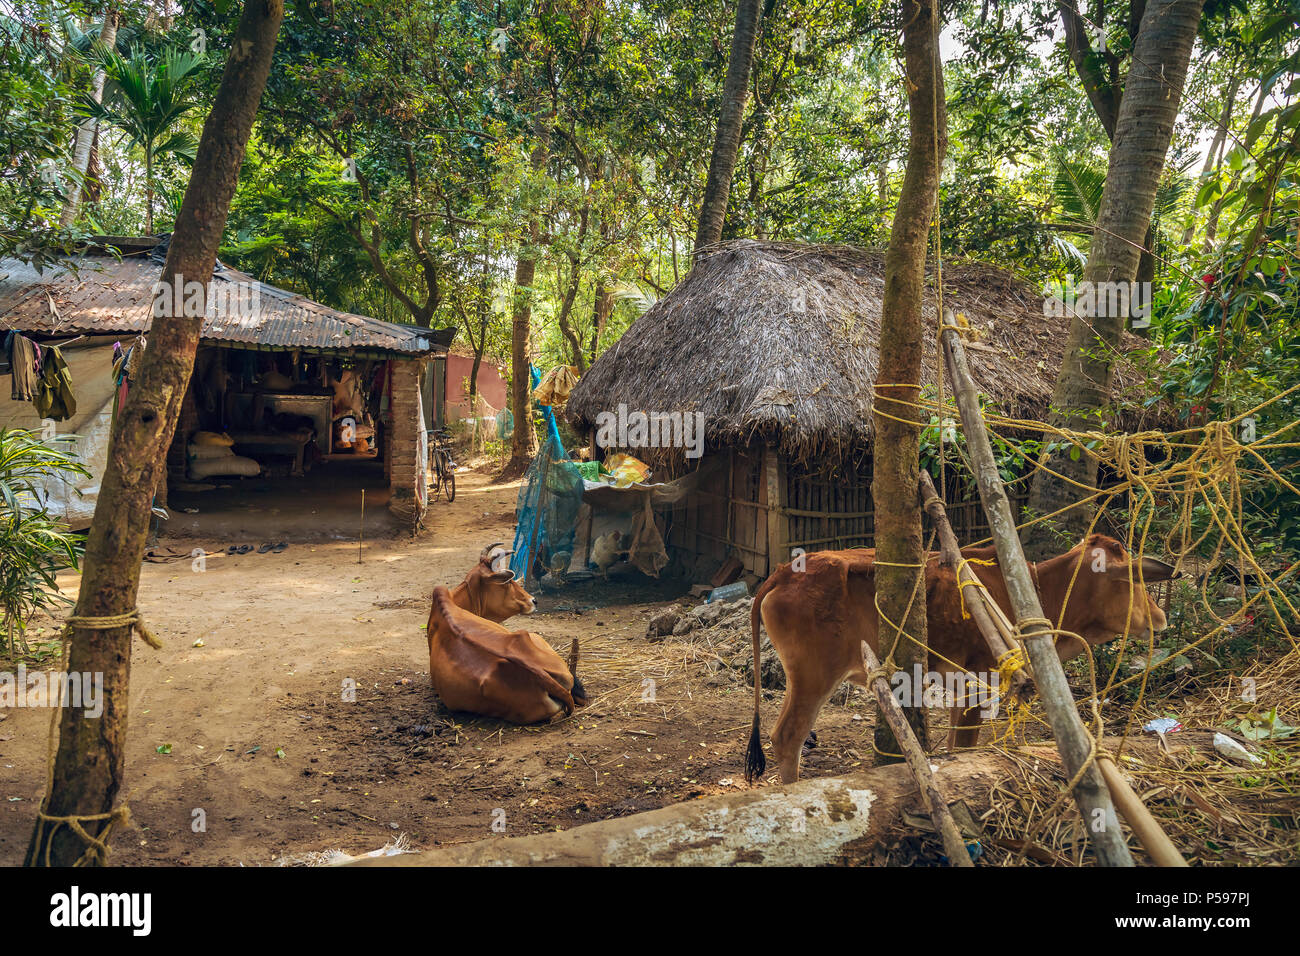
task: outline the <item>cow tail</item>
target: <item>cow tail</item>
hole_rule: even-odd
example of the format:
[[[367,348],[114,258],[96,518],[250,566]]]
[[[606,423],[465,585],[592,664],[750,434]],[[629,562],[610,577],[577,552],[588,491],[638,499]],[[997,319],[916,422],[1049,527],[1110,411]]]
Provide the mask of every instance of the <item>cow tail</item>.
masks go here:
[[[580,706],[587,702],[587,695],[583,686],[577,675],[577,666],[579,654],[579,643],[577,639],[572,639],[568,667],[573,680],[573,684],[571,693],[575,703]]]
[[[745,776],[747,783],[752,783],[755,778],[763,775],[766,769],[766,761],[762,748],[760,728],[761,678],[761,650],[760,645],[761,601],[769,589],[766,582],[755,595],[751,610],[752,646],[754,681],[754,710],[751,733],[746,754]]]

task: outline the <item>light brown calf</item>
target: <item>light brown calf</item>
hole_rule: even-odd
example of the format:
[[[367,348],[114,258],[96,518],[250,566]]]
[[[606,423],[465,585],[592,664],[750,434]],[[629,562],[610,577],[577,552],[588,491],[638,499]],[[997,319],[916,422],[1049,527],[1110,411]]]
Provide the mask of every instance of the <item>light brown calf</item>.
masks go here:
[[[786,694],[771,740],[783,784],[797,780],[802,746],[824,704],[844,679],[867,685],[860,644],[864,639],[879,656],[878,617],[875,607],[874,548],[808,554],[804,571],[795,571],[790,564],[781,565],[756,592],[752,612],[752,633],[755,662],[755,713],[747,755],[746,776],[751,780],[766,770],[760,735],[759,628],[761,620],[784,667],[787,681]],[[1072,576],[1079,569],[1061,627],[1078,634],[1090,645],[1101,645],[1126,632],[1137,637],[1166,627],[1165,615],[1138,582],[1152,583],[1173,577],[1173,567],[1146,557],[1138,568],[1118,540],[1095,534],[1068,553],[1030,565],[1046,618],[1058,622]],[[926,571],[927,622],[930,670],[940,673],[993,673],[997,665],[973,621],[963,620],[954,569],[939,565],[939,554],[931,554]],[[966,706],[964,701],[951,708],[950,748],[976,744],[982,719],[979,706]],[[997,604],[1014,621],[1014,614],[999,567],[973,563],[967,566],[979,577]],[[1082,653],[1086,647],[1077,638],[1061,637],[1056,648],[1063,662]],[[963,550],[963,556],[996,561],[994,548]]]

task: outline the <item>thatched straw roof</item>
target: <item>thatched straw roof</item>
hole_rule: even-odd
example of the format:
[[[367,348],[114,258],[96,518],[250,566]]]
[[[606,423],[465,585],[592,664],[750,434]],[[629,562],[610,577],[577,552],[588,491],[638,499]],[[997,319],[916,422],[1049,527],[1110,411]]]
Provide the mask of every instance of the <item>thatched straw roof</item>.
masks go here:
[[[871,434],[872,386],[876,380],[884,282],[884,253],[849,246],[811,245],[742,240],[718,244],[703,254],[685,279],[644,314],[585,374],[568,398],[567,416],[580,431],[593,428],[598,414],[624,403],[628,409],[648,412],[703,411],[708,451],[727,444],[746,444],[754,437],[776,440],[783,453],[799,460],[837,458],[864,452]],[[1038,419],[1046,412],[1068,332],[1069,318],[1045,318],[1042,293],[1006,271],[986,264],[948,260],[943,265],[944,305],[964,315],[984,337],[969,350],[973,376],[1001,414]],[[923,384],[936,384],[936,318],[932,296],[925,304],[926,339]],[[647,449],[647,460],[663,457]],[[1121,381],[1136,377],[1122,370]]]

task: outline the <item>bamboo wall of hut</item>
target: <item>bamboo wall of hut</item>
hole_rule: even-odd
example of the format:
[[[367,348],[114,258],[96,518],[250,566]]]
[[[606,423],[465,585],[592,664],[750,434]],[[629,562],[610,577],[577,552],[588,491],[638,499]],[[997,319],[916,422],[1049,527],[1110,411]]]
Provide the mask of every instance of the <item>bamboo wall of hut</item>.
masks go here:
[[[871,460],[865,457],[850,469],[819,471],[787,460],[772,446],[755,442],[746,447],[719,450],[727,459],[727,467],[718,470],[671,514],[666,544],[707,560],[720,562],[733,554],[749,573],[762,578],[790,558],[795,547],[809,552],[874,546],[874,508],[871,492]],[[948,514],[960,543],[966,545],[987,537],[990,532],[977,496],[960,501],[960,482],[950,473],[945,496]],[[1027,488],[1007,490],[1018,517],[1028,497]]]

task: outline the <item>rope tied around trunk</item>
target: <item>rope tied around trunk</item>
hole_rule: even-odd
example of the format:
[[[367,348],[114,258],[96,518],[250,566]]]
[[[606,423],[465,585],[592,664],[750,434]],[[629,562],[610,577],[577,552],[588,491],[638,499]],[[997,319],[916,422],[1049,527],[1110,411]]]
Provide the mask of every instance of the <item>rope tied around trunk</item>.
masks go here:
[[[115,827],[130,824],[130,809],[125,802],[105,813],[54,815],[46,812],[53,786],[58,744],[56,732],[62,711],[62,694],[58,706],[52,709],[48,748],[46,793],[36,817],[44,825],[39,839],[44,845],[40,858],[43,866],[52,867],[51,856],[55,834],[65,825],[86,845],[85,851],[72,865],[77,868],[89,864],[104,865],[109,853],[108,841]],[[62,649],[61,670],[66,672],[68,663],[68,646],[74,630],[106,630],[128,626],[154,649],[162,649],[162,643],[145,624],[138,607],[129,611],[112,615],[73,615],[66,619],[62,633]],[[97,835],[90,834],[82,824],[104,822]]]
[[[96,865],[106,864],[109,851],[108,841],[112,831],[117,825],[127,825],[130,821],[129,807],[124,803],[106,813],[53,816],[39,810],[37,816],[41,822],[52,825],[41,834],[44,845],[43,866],[52,867],[51,856],[54,836],[62,826],[66,826],[86,844],[86,849],[78,860],[73,863],[72,867],[82,867],[93,861]],[[96,837],[88,833],[82,822],[107,821]]]
[[[155,649],[161,649],[163,645],[146,625],[138,609],[115,615],[99,616],[75,615],[69,617],[65,622],[64,631],[65,638],[70,637],[74,629],[91,630],[107,630],[119,627],[130,626],[150,646]]]

